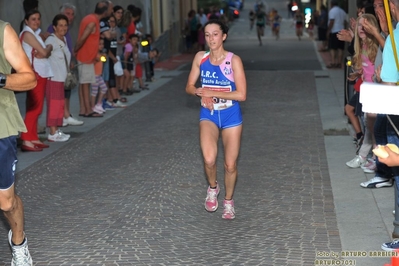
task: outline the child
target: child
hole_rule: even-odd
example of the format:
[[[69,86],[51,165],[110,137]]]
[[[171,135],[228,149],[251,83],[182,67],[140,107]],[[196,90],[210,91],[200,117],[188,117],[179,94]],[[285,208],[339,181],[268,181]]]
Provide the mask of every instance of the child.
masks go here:
[[[129,38],[129,42],[125,44],[124,51],[124,74],[123,85],[122,90],[125,95],[133,94],[133,92],[140,92],[138,91],[133,91],[133,82],[135,74],[135,69],[134,54],[133,47],[136,47],[138,44],[138,35],[134,34],[130,34],[128,40]]]
[[[99,44],[99,49],[94,67],[95,67],[95,83],[91,84],[91,104],[93,112],[97,113],[98,114],[102,114],[106,111],[103,108],[102,104],[104,96],[108,89],[106,85],[102,76],[103,64],[102,60],[101,62],[101,57],[105,57],[105,54],[103,53],[102,52],[104,48],[104,40],[105,39],[101,38]],[[97,97],[97,104],[95,104],[96,100]]]
[[[375,37],[365,32],[363,25],[365,20],[378,29],[379,27],[376,18],[370,14],[363,14],[358,17],[356,24],[354,39],[354,45],[355,53],[352,59],[352,65],[355,72],[350,75],[348,79],[353,80],[357,78],[356,93],[345,107],[345,111],[356,133],[356,140],[359,150],[359,154],[352,160],[346,163],[348,167],[357,168],[367,162],[367,156],[371,148],[375,145],[373,142],[373,122],[374,124],[373,114],[366,114],[365,119],[366,128],[365,137],[363,134],[359,119],[362,115],[362,107],[359,102],[360,88],[360,84],[362,81],[373,82],[374,68],[374,63],[378,49],[378,42]]]
[[[147,85],[145,84],[144,83],[142,78],[143,76],[143,69],[140,61],[137,60],[138,57],[140,52],[139,48],[139,44],[137,42],[136,46],[133,46],[133,50],[135,61],[135,77],[139,82],[139,89],[142,90],[147,90],[149,89]]]

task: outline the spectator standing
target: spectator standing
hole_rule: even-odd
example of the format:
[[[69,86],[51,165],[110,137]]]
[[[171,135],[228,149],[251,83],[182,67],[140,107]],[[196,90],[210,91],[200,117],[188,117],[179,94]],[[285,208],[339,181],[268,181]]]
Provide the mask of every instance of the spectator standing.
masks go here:
[[[131,13],[132,14],[132,18],[130,23],[127,29],[127,36],[129,36],[132,34],[138,34],[136,26],[136,24],[140,21],[141,17],[142,11],[140,8],[133,5],[129,5],[127,8]],[[127,41],[128,43],[128,40]]]
[[[73,58],[73,45],[72,38],[70,32],[71,26],[73,22],[75,17],[76,7],[69,3],[63,3],[60,9],[60,13],[65,15],[68,19],[68,30],[65,36],[67,44],[69,50],[71,55],[71,59],[70,68],[73,68],[74,66],[72,58]],[[82,125],[85,123],[73,117],[70,111],[70,104],[71,90],[64,90],[65,105],[64,106],[64,113],[63,126],[69,126],[67,125],[76,126]],[[54,29],[52,23],[47,30],[48,33],[54,33]]]
[[[396,59],[397,55],[395,55],[393,46],[391,38],[394,38],[395,50],[398,51],[399,49],[399,0],[389,0],[389,9],[391,12],[394,23],[396,23],[396,27],[394,27],[392,34],[388,35],[384,46],[381,73],[380,77],[382,84],[392,86],[396,86],[399,81],[398,74],[399,71],[396,63]],[[387,122],[386,132],[387,142],[388,143],[396,144],[399,147],[399,136],[396,131],[399,127],[399,115],[389,115],[389,117],[392,122]],[[395,251],[399,249],[399,239],[393,239],[392,242],[383,243],[381,247],[384,251]],[[396,185],[397,186],[399,179],[399,166],[394,166],[390,168],[394,177]],[[395,204],[398,204],[398,199],[395,192]],[[399,214],[395,213],[396,222]],[[398,188],[394,188],[397,190]]]
[[[105,39],[101,38],[99,44],[98,51],[95,64],[95,76],[96,82],[91,84],[92,89],[91,94],[91,100],[92,110],[97,113],[102,114],[106,111],[102,107],[103,99],[108,89],[108,88],[103,78],[103,67],[104,63],[102,62],[101,58],[106,56],[106,54],[104,54],[104,40]]]
[[[344,10],[341,9],[338,5],[338,0],[331,0],[331,8],[328,14],[328,18],[329,22],[328,21],[327,36],[329,45],[330,57],[330,63],[326,68],[341,68],[343,60],[343,53],[345,46],[345,42],[338,39],[337,34],[339,32],[343,29],[345,29],[345,25],[347,24],[347,15]]]
[[[95,82],[94,64],[97,54],[100,37],[100,19],[108,17],[110,12],[110,5],[109,1],[104,1],[104,0],[97,3],[93,14],[89,14],[82,19],[79,29],[78,39],[75,45],[74,51],[79,64],[78,68],[79,72],[79,83],[80,81],[79,89],[80,111],[79,115],[86,117],[97,117],[102,115],[92,111],[90,101],[90,84]]]
[[[321,47],[319,47],[319,51],[321,52],[328,51],[327,35],[328,21],[328,14],[327,9],[325,5],[321,5],[320,10],[320,14],[318,17],[317,21],[317,25],[318,41],[322,42],[321,43]]]
[[[369,82],[373,82],[374,68],[375,70],[374,63],[377,55],[379,42],[377,40],[373,35],[366,32],[364,28],[365,22],[369,23],[370,27],[377,29],[379,28],[378,23],[374,15],[370,14],[363,14],[358,17],[356,25],[354,29],[354,47],[355,53],[352,59],[354,72],[350,74],[357,76],[362,83],[364,81]],[[360,130],[357,134],[357,139],[363,138],[363,134],[360,128],[360,124],[357,117],[363,117],[362,107],[359,102],[360,88],[351,99],[351,103],[346,105],[345,108],[346,113],[353,125],[357,123],[357,127],[354,126],[355,131]],[[347,166],[353,168],[358,168],[367,161],[367,157],[373,145],[371,134],[364,134],[368,137],[364,139],[358,154],[354,159],[346,163]],[[368,120],[367,115],[364,121]],[[369,122],[372,122],[371,116]],[[361,87],[359,85],[355,87]]]
[[[205,24],[208,20],[207,16],[205,15],[204,10],[203,8],[200,8],[198,13],[198,17],[200,25],[200,26],[198,30],[198,49],[201,50],[205,50],[205,41],[204,28],[203,28]]]
[[[117,42],[116,55],[119,59],[121,62],[123,59],[123,47],[126,42],[127,37],[126,35],[127,31],[127,27],[128,27],[131,20],[131,12],[127,10],[124,10],[123,8],[119,6],[115,6],[114,8],[114,12],[113,13],[116,19],[116,34],[117,34],[116,38]],[[121,76],[116,76],[116,89],[117,87],[119,93],[121,94],[122,93],[123,75]]]
[[[189,50],[192,52],[196,52],[198,49],[198,26],[199,22],[197,17],[196,14],[195,10],[190,10],[188,14],[188,17],[187,24],[190,34],[190,45],[191,45]]]
[[[21,149],[23,151],[41,151],[45,148],[49,148],[49,145],[42,143],[39,139],[37,131],[38,118],[42,112],[44,102],[47,79],[53,76],[53,72],[47,58],[50,56],[53,49],[52,45],[45,45],[39,33],[41,19],[41,15],[39,11],[34,9],[25,14],[25,25],[20,35],[20,39],[22,42],[22,46],[31,63],[33,68],[37,75],[37,84],[35,88],[27,92],[25,123],[28,132],[20,134],[22,142]]]
[[[64,14],[59,14],[54,17],[52,24],[53,24],[54,32],[46,39],[45,44],[54,47],[52,53],[48,59],[54,74],[47,82],[46,91],[47,115],[46,125],[51,129],[47,139],[52,142],[63,142],[69,140],[70,135],[63,133],[58,127],[63,126],[65,100],[64,83],[67,76],[69,65],[70,67],[71,54],[67,45],[67,41],[65,36],[68,31],[68,19]]]
[[[379,40],[380,48],[377,55],[375,65],[376,69],[376,73],[374,78],[375,82],[381,82],[380,76],[379,74],[381,70],[382,60],[382,51],[385,46],[385,38],[389,35],[388,29],[388,25],[384,7],[384,3],[383,0],[374,0],[374,8],[377,19],[378,19],[381,30],[380,36],[377,35],[377,39]],[[380,162],[380,158],[376,158],[375,163],[375,173],[374,177],[367,181],[360,184],[361,187],[368,188],[373,188],[390,187],[393,185],[392,174],[391,168],[385,164]],[[374,125],[374,133],[375,143],[378,145],[387,145],[387,116],[383,114],[377,114],[377,116]],[[367,163],[360,167],[364,170],[367,168],[373,169],[372,161],[371,163]],[[366,31],[368,29],[367,24],[365,26]],[[375,33],[372,34],[376,37]]]
[[[100,28],[101,36],[104,40],[104,52],[106,56],[106,61],[103,65],[103,78],[109,89],[108,90],[107,98],[109,102],[111,102],[113,107],[125,107],[127,106],[121,102],[127,102],[127,98],[121,98],[118,90],[116,87],[116,80],[113,66],[116,61],[117,38],[118,32],[117,34],[118,29],[116,23],[116,19],[113,15],[113,6],[110,1],[110,9],[107,17],[103,18],[100,22]]]
[[[24,230],[24,211],[22,199],[15,192],[15,172],[17,161],[17,133],[27,131],[22,119],[14,93],[14,91],[22,91],[29,90],[36,87],[36,77],[33,71],[30,63],[21,45],[17,35],[11,26],[6,22],[0,20],[0,114],[1,112],[0,122],[0,207],[8,224],[11,228],[8,234],[8,239],[12,252],[12,257],[11,266],[23,265],[28,266],[34,265],[29,251],[27,240]],[[11,74],[11,67],[15,70],[15,74]]]
[[[139,39],[138,35],[134,34],[130,34],[128,38],[129,42],[125,45],[124,50],[124,54],[123,59],[124,57],[123,65],[124,73],[124,77],[123,92],[133,91],[133,82],[135,74],[135,66],[134,49],[138,44],[138,39]]]

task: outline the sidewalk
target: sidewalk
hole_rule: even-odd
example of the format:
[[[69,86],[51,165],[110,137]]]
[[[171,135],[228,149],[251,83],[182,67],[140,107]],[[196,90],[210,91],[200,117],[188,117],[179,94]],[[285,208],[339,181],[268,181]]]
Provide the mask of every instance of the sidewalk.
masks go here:
[[[352,142],[350,126],[344,113],[344,68],[338,69],[327,69],[326,65],[330,64],[328,52],[318,52],[318,47],[314,41],[316,51],[324,70],[319,72],[315,72],[315,78],[318,95],[321,116],[325,138],[325,143],[329,172],[333,193],[338,225],[343,252],[368,251],[382,252],[381,244],[390,241],[393,229],[394,191],[393,187],[374,189],[367,189],[360,187],[360,183],[372,178],[375,174],[366,174],[359,168],[353,170],[344,164],[355,156],[355,148]],[[356,260],[356,265],[375,266],[390,262],[390,258],[382,256],[375,258],[368,256],[350,257],[345,258]]]

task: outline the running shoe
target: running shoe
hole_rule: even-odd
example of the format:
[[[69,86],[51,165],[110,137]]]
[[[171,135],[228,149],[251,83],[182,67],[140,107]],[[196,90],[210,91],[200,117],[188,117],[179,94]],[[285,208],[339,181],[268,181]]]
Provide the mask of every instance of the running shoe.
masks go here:
[[[361,167],[361,165],[365,164],[367,162],[366,158],[361,157],[363,156],[357,155],[356,154],[355,158],[350,161],[346,162],[346,165],[351,168],[357,168]]]
[[[364,188],[377,188],[386,187],[390,187],[394,184],[393,183],[392,179],[383,178],[376,176],[375,177],[371,179],[368,181],[360,183],[360,186]]]
[[[217,198],[219,194],[220,190],[218,183],[215,189],[210,188],[210,186],[208,186],[207,192],[207,196],[205,202],[205,209],[209,212],[213,212],[217,210],[218,206],[218,202]]]
[[[33,263],[28,247],[27,239],[26,236],[22,244],[23,245],[15,246],[12,242],[12,232],[10,229],[8,236],[9,243],[11,247],[12,251],[12,257],[11,266],[29,266],[33,265]]]
[[[232,199],[230,200],[224,200],[223,203],[224,210],[223,211],[222,218],[230,220],[235,218],[234,200]]]

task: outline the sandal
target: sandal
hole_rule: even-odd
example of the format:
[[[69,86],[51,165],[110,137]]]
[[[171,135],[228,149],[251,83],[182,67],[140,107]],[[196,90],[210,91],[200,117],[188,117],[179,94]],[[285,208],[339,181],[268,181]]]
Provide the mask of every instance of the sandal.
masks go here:
[[[122,102],[122,103],[126,103],[127,102],[127,98],[123,97],[122,97],[118,100]]]
[[[88,118],[92,118],[103,117],[103,115],[96,112],[93,112],[87,115],[84,115],[84,117]]]

